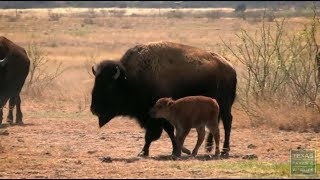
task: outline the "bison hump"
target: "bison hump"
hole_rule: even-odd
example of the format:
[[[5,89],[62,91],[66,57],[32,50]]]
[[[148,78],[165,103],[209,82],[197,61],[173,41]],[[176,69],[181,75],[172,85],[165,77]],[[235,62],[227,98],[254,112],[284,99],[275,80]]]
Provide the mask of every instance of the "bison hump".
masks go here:
[[[161,90],[161,88],[167,89],[166,86],[171,86],[182,79],[200,79],[210,73],[216,70],[218,65],[224,65],[221,61],[222,57],[216,54],[195,47],[171,42],[153,42],[155,43],[141,44],[137,45],[127,51],[120,60],[126,69],[128,77],[136,82],[141,81]]]
[[[157,77],[168,73],[172,71],[179,72],[180,69],[184,72],[190,70],[195,70],[201,68],[206,65],[211,64],[216,62],[216,58],[211,53],[204,50],[189,46],[170,42],[156,42],[143,45],[145,44],[140,44],[128,50],[121,59],[122,64],[124,65],[127,70],[129,74],[134,75],[139,72],[148,72],[148,74]]]

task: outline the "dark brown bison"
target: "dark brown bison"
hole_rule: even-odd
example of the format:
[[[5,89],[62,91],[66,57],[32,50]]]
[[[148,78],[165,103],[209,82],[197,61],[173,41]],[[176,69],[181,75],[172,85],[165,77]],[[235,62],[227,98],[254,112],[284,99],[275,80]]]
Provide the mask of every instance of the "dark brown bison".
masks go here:
[[[169,42],[158,42],[142,45],[137,45],[127,51],[119,61],[114,61],[106,60],[91,68],[95,76],[95,80],[92,92],[91,110],[94,115],[98,116],[100,128],[117,115],[128,115],[136,118],[141,127],[146,128],[145,140],[145,144],[139,156],[148,156],[151,142],[157,140],[161,135],[163,129],[167,132],[172,142],[173,148],[172,155],[178,155],[177,144],[174,134],[174,128],[166,119],[156,120],[152,120],[148,112],[158,99],[165,97],[171,97],[175,99],[181,98],[186,96],[201,95],[214,98],[218,101],[220,108],[220,112],[219,116],[222,118],[225,131],[225,138],[222,155],[227,155],[230,149],[229,143],[232,120],[231,108],[235,98],[237,81],[236,72],[233,66],[223,57],[215,53],[206,51],[198,48],[186,45]],[[207,139],[207,150],[211,152],[212,148],[213,135],[210,132]],[[182,149],[183,152],[190,153],[187,149]]]
[[[181,149],[184,143],[185,138],[189,133],[192,128],[196,128],[198,136],[196,145],[192,152],[192,156],[196,156],[199,148],[203,142],[205,137],[205,128],[206,126],[214,136],[216,146],[215,151],[215,155],[219,156],[220,151],[219,146],[220,137],[219,130],[219,118],[218,120],[219,112],[219,106],[216,100],[209,97],[201,96],[188,96],[176,100],[166,97],[158,100],[150,111],[150,116],[153,118],[165,118],[175,127],[176,131],[176,136],[179,154],[181,156]]]
[[[22,118],[20,93],[23,86],[26,78],[28,74],[30,65],[30,61],[25,50],[8,39],[0,35],[0,124],[2,123],[3,117],[3,109],[9,98],[9,113],[7,119],[10,124],[13,123],[13,109],[16,105],[16,124],[23,124]]]

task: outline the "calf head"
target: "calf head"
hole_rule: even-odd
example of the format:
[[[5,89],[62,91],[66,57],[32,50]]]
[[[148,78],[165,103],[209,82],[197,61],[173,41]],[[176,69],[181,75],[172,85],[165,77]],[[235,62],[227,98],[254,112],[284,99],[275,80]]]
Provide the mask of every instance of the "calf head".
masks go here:
[[[170,113],[170,108],[173,104],[174,102],[172,98],[162,98],[158,100],[152,108],[149,113],[151,117],[156,118],[168,118],[168,117]]]

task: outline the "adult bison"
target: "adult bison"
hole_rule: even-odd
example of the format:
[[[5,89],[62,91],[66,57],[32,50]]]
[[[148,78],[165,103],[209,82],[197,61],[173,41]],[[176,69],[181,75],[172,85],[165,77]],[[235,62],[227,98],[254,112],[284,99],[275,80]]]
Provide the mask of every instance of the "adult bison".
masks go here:
[[[172,142],[174,157],[178,154],[174,133],[174,128],[167,120],[163,119],[159,121],[152,120],[148,113],[154,104],[159,98],[166,97],[171,97],[175,99],[181,98],[186,96],[199,95],[208,96],[217,99],[220,106],[220,112],[219,116],[222,118],[225,131],[225,139],[223,147],[222,155],[227,155],[230,149],[229,143],[232,120],[231,108],[235,98],[237,81],[236,72],[232,65],[224,58],[216,53],[210,52],[190,46],[171,42],[158,42],[142,45],[137,45],[127,51],[119,61],[114,61],[106,60],[91,68],[95,76],[95,80],[92,92],[92,97],[91,110],[94,115],[98,116],[100,128],[117,115],[128,115],[136,118],[142,128],[146,128],[145,140],[145,144],[139,156],[148,156],[151,142],[157,140],[161,135],[163,129],[167,132]],[[212,145],[213,135],[210,133],[207,139],[207,150],[212,151]],[[183,147],[183,152],[189,153],[191,152]]]
[[[20,92],[24,84],[26,78],[28,74],[30,65],[30,61],[25,50],[8,39],[0,35],[0,124],[2,123],[3,117],[3,109],[9,98],[9,113],[7,118],[9,123],[13,123],[13,109],[16,104],[16,124],[23,124],[22,117]]]

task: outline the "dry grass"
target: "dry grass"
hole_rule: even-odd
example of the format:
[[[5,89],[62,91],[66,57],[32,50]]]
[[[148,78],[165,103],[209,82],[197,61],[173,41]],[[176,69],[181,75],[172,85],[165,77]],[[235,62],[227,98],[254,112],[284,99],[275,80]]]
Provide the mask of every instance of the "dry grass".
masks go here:
[[[308,132],[316,133],[320,133],[320,116],[318,111],[314,108],[307,106],[300,106],[284,103],[286,104],[277,104],[273,102],[261,102],[257,105],[254,105],[242,107],[237,103],[234,108],[240,111],[242,115],[247,120],[242,119],[240,123],[244,123],[242,126],[247,128],[252,127],[269,127],[285,131]],[[250,112],[242,112],[246,109],[250,109]]]
[[[186,17],[182,18],[151,17],[136,17],[132,16],[118,17],[100,16],[90,18],[94,23],[84,23],[84,18],[77,15],[78,9],[53,9],[52,13],[62,14],[58,21],[49,21],[47,9],[35,11],[31,10],[21,10],[20,17],[14,22],[9,22],[5,16],[0,16],[0,23],[1,35],[5,36],[23,47],[27,47],[28,43],[32,41],[39,43],[52,59],[62,62],[67,70],[43,92],[41,96],[28,96],[22,93],[22,108],[25,118],[26,126],[1,127],[8,130],[10,135],[0,137],[0,169],[6,169],[0,172],[0,178],[130,178],[183,178],[244,177],[288,177],[288,151],[299,147],[319,149],[320,143],[319,135],[313,132],[319,132],[319,116],[304,108],[296,108],[286,105],[278,109],[260,108],[271,115],[265,118],[271,123],[260,123],[258,119],[250,119],[237,102],[233,109],[234,124],[231,136],[231,153],[240,156],[250,153],[258,154],[259,162],[252,164],[262,171],[256,172],[249,168],[250,164],[240,158],[232,158],[225,160],[205,161],[204,150],[200,154],[200,159],[187,159],[180,161],[163,160],[161,156],[171,154],[171,144],[164,132],[160,140],[153,143],[150,149],[151,159],[135,159],[144,144],[144,131],[134,121],[126,119],[115,119],[102,129],[98,128],[97,118],[92,115],[89,110],[93,78],[90,74],[90,67],[94,62],[98,62],[104,59],[118,59],[129,48],[138,43],[144,43],[163,40],[187,44],[221,53],[225,52],[221,45],[220,37],[227,42],[237,43],[234,35],[242,28],[253,33],[261,23],[254,23],[237,19],[225,18],[215,19]],[[307,20],[303,18],[292,18],[286,27],[292,31],[303,28],[301,23]],[[196,137],[193,131],[187,143],[188,148],[194,147]],[[100,158],[109,156],[113,159],[113,163],[102,163]],[[15,11],[1,10],[0,14],[14,16]],[[243,71],[238,63],[231,59],[238,72]],[[304,124],[315,131],[304,132]],[[257,149],[247,149],[250,143],[257,145]],[[285,163],[280,165],[268,166],[270,162]],[[301,126],[301,132],[286,131],[291,129],[299,131]],[[158,14],[158,8],[151,11]],[[251,126],[253,122],[256,127]],[[229,166],[234,163],[234,167]],[[126,13],[130,12],[127,8]]]

